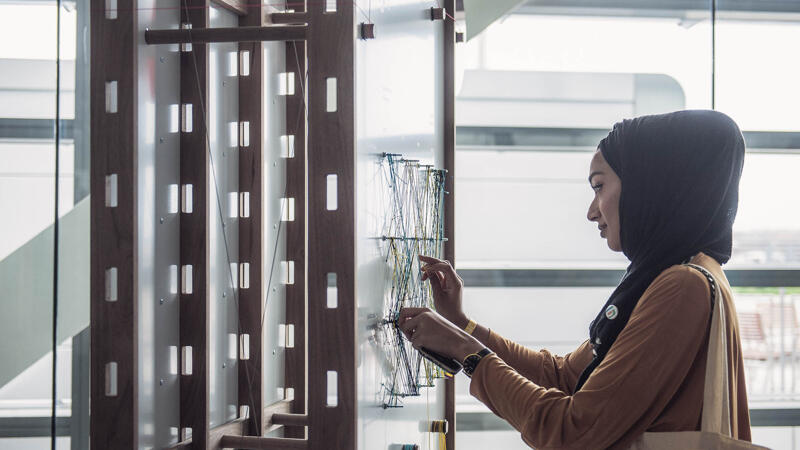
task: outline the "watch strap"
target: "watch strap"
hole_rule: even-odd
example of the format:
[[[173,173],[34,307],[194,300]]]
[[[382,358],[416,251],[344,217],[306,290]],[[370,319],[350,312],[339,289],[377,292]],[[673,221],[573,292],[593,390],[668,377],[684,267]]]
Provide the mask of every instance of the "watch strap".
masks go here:
[[[486,356],[493,353],[489,348],[484,348],[478,352],[468,355],[465,358],[462,364],[464,373],[471,378],[472,375],[476,369],[481,360]]]

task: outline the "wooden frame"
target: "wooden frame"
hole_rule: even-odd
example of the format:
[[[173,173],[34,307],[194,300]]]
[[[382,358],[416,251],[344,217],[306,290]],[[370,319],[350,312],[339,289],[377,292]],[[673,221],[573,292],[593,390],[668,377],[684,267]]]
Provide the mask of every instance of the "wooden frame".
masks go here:
[[[355,164],[355,62],[354,3],[338,0],[335,13],[324,13],[325,3],[313,3],[309,10],[270,16],[278,23],[308,23],[267,28],[264,5],[250,7],[234,0],[213,0],[239,15],[239,27],[215,32],[208,31],[210,0],[189,0],[189,8],[181,11],[181,23],[191,23],[191,30],[150,30],[145,33],[149,43],[191,41],[191,52],[181,52],[180,99],[185,114],[191,114],[192,129],[180,130],[180,187],[192,185],[191,211],[180,208],[180,232],[179,349],[191,347],[191,374],[180,371],[180,428],[192,428],[192,438],[182,440],[172,448],[297,448],[328,449],[333,441],[339,449],[357,449],[355,254],[356,231]],[[136,295],[136,25],[135,8],[120,11],[115,23],[98,14],[92,14],[92,40],[104,45],[92,45],[92,383],[92,445],[97,448],[132,448],[137,446]],[[250,122],[249,146],[239,148],[239,192],[249,192],[249,215],[239,218],[239,260],[250,264],[249,288],[239,290],[239,333],[250,335],[249,361],[239,361],[238,405],[249,405],[249,415],[210,429],[209,424],[209,217],[207,192],[210,180],[207,132],[209,42],[240,40],[239,52],[250,51],[249,75],[239,75],[239,122]],[[286,286],[286,323],[295,326],[295,347],[286,349],[285,387],[294,389],[294,400],[264,405],[261,318],[264,314],[263,255],[263,131],[264,90],[262,82],[263,44],[253,38],[286,40],[286,72],[294,72],[294,95],[286,97],[286,134],[294,137],[295,156],[286,160],[287,197],[295,199],[295,220],[286,223],[286,259],[295,262],[294,284]],[[448,174],[446,184],[445,257],[454,262],[454,95],[453,62],[455,34],[453,21],[444,20],[444,164]],[[109,81],[115,81],[120,93],[118,111],[109,115],[102,93]],[[105,396],[106,363],[117,362],[117,396]],[[446,418],[455,430],[453,381],[445,382]],[[116,302],[107,302],[107,269],[116,268],[118,295]],[[336,274],[337,307],[326,307],[330,273]],[[108,177],[113,174],[119,193],[112,208],[107,206]],[[337,372],[336,403],[329,404],[328,372]],[[327,204],[330,174],[336,176],[336,207]],[[286,427],[285,438],[259,438],[279,426]],[[329,108],[328,85],[337,88],[334,112]],[[456,0],[445,0],[446,16],[453,17]],[[92,0],[95,11],[105,8],[104,0]],[[448,447],[454,448],[454,432],[446,434]],[[307,61],[313,62],[305,86]]]
[[[180,376],[180,440],[188,438],[182,430],[190,428],[194,448],[206,448],[209,431],[209,344],[209,297],[207,289],[209,273],[209,220],[208,211],[209,153],[207,135],[208,114],[208,44],[193,43],[190,51],[182,51],[180,55],[180,100],[182,105],[192,104],[192,130],[182,129],[180,136],[180,183],[182,190],[191,185],[192,196],[191,212],[187,212],[187,204],[181,208],[180,221],[180,251],[179,336],[181,361]],[[181,8],[181,24],[191,24],[192,30],[207,28],[209,24],[209,0],[186,0],[188,8]],[[184,371],[188,359],[191,360],[191,374]],[[191,348],[191,357],[187,358],[187,348]],[[182,114],[186,114],[188,110],[182,107]]]
[[[354,2],[338,0],[335,12],[325,13],[325,2],[312,3],[307,14],[309,25],[308,58],[310,62],[308,86],[308,383],[309,445],[311,449],[328,449],[333,442],[340,450],[355,450],[357,446],[356,352],[355,269],[356,214],[355,207],[355,63]],[[327,308],[328,273],[336,275],[337,308]],[[330,210],[326,203],[329,175],[336,175],[336,209]],[[327,112],[326,90],[330,79],[335,77],[336,99],[335,112]],[[328,404],[328,371],[336,372],[336,406]]]
[[[307,345],[307,307],[306,270],[307,266],[306,215],[307,182],[306,169],[306,131],[305,90],[304,85],[306,66],[306,46],[304,42],[288,42],[286,46],[286,72],[294,72],[294,95],[286,97],[286,134],[293,137],[294,157],[286,159],[287,196],[295,200],[295,220],[286,224],[286,258],[295,263],[295,283],[286,287],[286,323],[294,325],[294,347],[285,349],[285,385],[295,390],[291,408],[291,413],[306,414],[307,386],[306,371]],[[284,433],[285,437],[306,438],[305,428],[295,427],[287,427]]]
[[[137,21],[136,0],[127,8],[107,12],[104,0],[91,0],[91,40],[106,44],[91,46],[91,177],[91,261],[90,265],[91,365],[91,432],[90,443],[92,448],[136,448],[138,444],[138,390],[137,367],[138,314],[137,261],[137,140],[137,79],[136,75],[137,47]],[[115,97],[116,102],[106,100]]]
[[[262,246],[264,230],[262,205],[264,184],[263,175],[264,156],[263,139],[263,112],[264,104],[263,79],[264,49],[262,42],[241,42],[239,46],[239,65],[244,51],[249,52],[249,75],[244,76],[239,72],[239,122],[249,122],[249,147],[239,147],[239,192],[249,192],[249,217],[239,217],[239,261],[249,263],[249,288],[239,290],[239,334],[249,334],[250,360],[239,360],[238,397],[240,405],[248,405],[250,419],[244,431],[249,435],[261,435],[264,409],[262,380],[263,372],[263,342],[261,324],[265,306],[263,300],[265,292],[261,275],[264,269],[264,257]],[[239,26],[262,26],[264,13],[262,5],[253,5],[246,8],[247,14],[239,17]]]

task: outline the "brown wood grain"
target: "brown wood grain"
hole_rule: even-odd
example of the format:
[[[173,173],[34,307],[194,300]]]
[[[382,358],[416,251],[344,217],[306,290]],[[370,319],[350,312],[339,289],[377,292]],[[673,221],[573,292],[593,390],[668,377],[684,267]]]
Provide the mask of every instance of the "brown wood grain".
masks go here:
[[[455,193],[454,188],[455,164],[455,24],[452,18],[455,17],[455,0],[443,0],[443,5],[445,9],[443,43],[443,66],[444,82],[443,86],[444,104],[444,167],[447,171],[445,186],[446,191],[444,212],[445,216],[444,233],[448,240],[445,243],[444,253],[445,259],[456,265],[455,242]],[[449,431],[446,435],[446,449],[455,450],[456,417],[455,410],[455,377],[445,380],[445,418],[449,425]]]
[[[91,395],[90,442],[91,448],[134,448],[138,447],[137,308],[136,248],[138,236],[136,231],[137,211],[137,144],[136,140],[137,120],[137,22],[136,1],[132,0],[129,7],[120,8],[115,19],[106,19],[104,0],[91,0],[91,30],[90,167],[91,181],[90,230],[91,234],[90,253]],[[117,267],[117,302],[108,302],[105,298],[105,272],[112,267]],[[118,189],[118,207],[106,207],[105,178],[117,173]],[[105,111],[105,84],[109,81],[117,81],[118,106],[116,114]],[[106,396],[105,368],[108,362],[117,362],[117,396]]]
[[[306,290],[307,249],[306,234],[306,198],[307,194],[306,171],[306,126],[304,84],[306,65],[306,46],[304,42],[287,42],[286,47],[286,70],[295,73],[294,95],[286,96],[286,134],[294,136],[294,146],[295,156],[286,160],[287,197],[295,199],[295,221],[286,222],[286,258],[295,262],[295,284],[286,285],[286,323],[294,325],[294,347],[285,349],[285,385],[294,389],[294,398],[292,402],[291,413],[306,414],[307,387],[306,374],[307,343],[306,334],[307,301]],[[305,428],[289,426],[284,431],[285,437],[303,438],[307,435]]]
[[[278,413],[274,413],[271,419],[272,423],[276,425],[291,426],[308,426],[308,416],[304,414]]]
[[[193,265],[192,276],[192,294],[179,294],[179,341],[181,347],[192,346],[192,375],[180,375],[180,428],[192,428],[193,449],[204,449],[208,447],[209,418],[209,301],[207,289],[209,266],[209,230],[208,198],[209,162],[207,132],[208,84],[208,44],[192,44],[192,52],[180,52],[180,102],[193,104],[192,132],[180,132],[180,184],[193,184],[193,212],[180,214],[180,265]],[[209,24],[208,10],[209,0],[186,0],[188,8],[181,10],[181,23],[192,23],[192,30],[207,28]]]
[[[280,450],[309,449],[308,442],[303,439],[281,438],[256,437],[240,436],[224,436],[222,440],[222,446],[225,448],[250,449]]]
[[[323,13],[324,3],[311,3],[309,10],[309,39],[307,44],[309,65],[308,100],[308,304],[308,394],[309,442],[312,449],[328,449],[333,442],[339,450],[355,450],[357,443],[356,372],[355,250],[355,135],[354,2],[338,1],[336,13]],[[332,211],[326,210],[326,177],[329,173],[338,175],[337,200],[338,208]],[[336,272],[338,288],[338,308],[326,308],[327,274]],[[338,375],[338,401],[335,407],[327,407],[327,371],[336,371]],[[337,112],[326,112],[326,81],[328,77],[337,77]]]
[[[282,425],[273,422],[272,417],[276,414],[284,414],[289,413],[291,406],[291,402],[286,400],[280,400],[265,407],[263,415],[264,419],[264,426],[262,432],[264,434],[274,431],[282,426]]]
[[[246,26],[221,28],[195,29],[190,30],[180,29],[169,29],[149,30],[145,31],[145,40],[147,44],[203,43],[238,42],[281,41],[304,40],[306,33],[306,25],[287,25],[285,26]]]
[[[308,23],[307,14],[304,12],[290,12],[288,13],[274,13],[268,14],[269,22],[273,24],[299,24]]]
[[[239,405],[249,405],[250,418],[245,429],[247,435],[261,435],[263,404],[263,343],[261,322],[264,312],[264,300],[265,290],[262,279],[265,257],[263,250],[263,191],[264,187],[263,174],[264,157],[263,136],[263,115],[264,103],[263,80],[263,44],[259,42],[244,42],[239,44],[239,50],[249,52],[249,76],[239,76],[239,121],[249,121],[249,147],[239,147],[239,192],[249,192],[249,217],[239,219],[239,261],[250,263],[249,289],[240,289],[238,310],[240,333],[250,334],[250,359],[238,361],[238,393]],[[252,5],[247,8],[248,13],[239,18],[239,26],[261,26],[263,18],[263,6]]]

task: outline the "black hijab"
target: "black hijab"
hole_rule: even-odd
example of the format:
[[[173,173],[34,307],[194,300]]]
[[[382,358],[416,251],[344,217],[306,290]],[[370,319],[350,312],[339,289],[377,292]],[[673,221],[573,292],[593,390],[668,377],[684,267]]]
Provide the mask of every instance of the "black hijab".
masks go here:
[[[590,326],[590,339],[596,355],[580,376],[575,391],[579,390],[592,372],[601,362],[626,324],[640,297],[655,278],[665,269],[685,261],[701,251],[723,264],[730,259],[732,247],[732,227],[738,206],[738,187],[744,159],[744,139],[736,123],[724,114],[709,110],[688,110],[623,120],[599,143],[599,149],[608,163],[621,180],[622,190],[619,201],[620,238],[623,253],[631,262],[619,284]]]

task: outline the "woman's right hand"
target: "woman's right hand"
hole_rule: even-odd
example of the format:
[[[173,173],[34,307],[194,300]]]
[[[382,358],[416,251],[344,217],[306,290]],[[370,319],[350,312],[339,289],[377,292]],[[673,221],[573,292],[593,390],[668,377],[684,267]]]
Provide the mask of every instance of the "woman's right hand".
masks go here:
[[[462,299],[463,281],[452,266],[449,261],[439,259],[423,255],[419,255],[419,260],[426,264],[421,267],[423,281],[429,279],[432,287],[436,311],[445,318],[460,328],[465,328],[469,321],[462,308]]]

